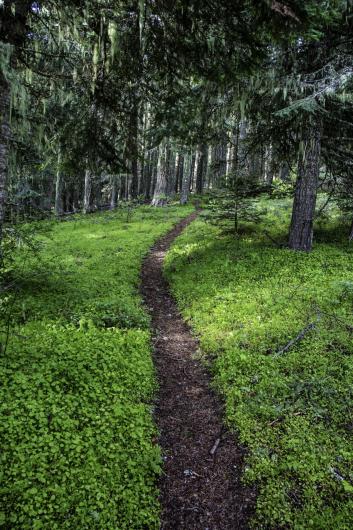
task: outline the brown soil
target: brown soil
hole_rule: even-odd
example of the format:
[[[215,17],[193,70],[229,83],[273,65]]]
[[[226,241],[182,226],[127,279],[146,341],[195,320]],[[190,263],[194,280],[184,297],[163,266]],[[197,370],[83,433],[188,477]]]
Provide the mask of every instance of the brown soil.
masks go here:
[[[162,529],[212,530],[245,529],[254,507],[254,491],[243,486],[240,481],[243,464],[244,449],[236,443],[234,434],[227,432],[222,423],[223,412],[221,403],[210,388],[210,378],[204,366],[197,360],[198,342],[180,315],[162,273],[163,260],[171,243],[197,215],[196,211],[178,224],[154,246],[144,262],[142,273],[142,295],[151,314],[154,332],[154,357],[159,383],[159,393],[156,411],[156,421],[160,431],[159,443],[162,447],[164,462],[164,472],[160,482],[162,513]],[[213,456],[211,452],[219,438],[220,442]]]

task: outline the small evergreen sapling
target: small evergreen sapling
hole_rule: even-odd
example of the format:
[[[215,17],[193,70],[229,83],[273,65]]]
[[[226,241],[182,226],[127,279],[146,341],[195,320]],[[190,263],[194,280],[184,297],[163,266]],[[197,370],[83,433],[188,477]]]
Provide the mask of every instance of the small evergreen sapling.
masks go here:
[[[266,212],[258,209],[256,198],[265,191],[258,183],[232,172],[223,178],[220,189],[217,190],[210,199],[208,211],[205,215],[206,219],[212,223],[225,226],[224,228],[233,232],[235,236],[239,236],[239,224],[241,221],[250,222],[259,222],[261,218]]]

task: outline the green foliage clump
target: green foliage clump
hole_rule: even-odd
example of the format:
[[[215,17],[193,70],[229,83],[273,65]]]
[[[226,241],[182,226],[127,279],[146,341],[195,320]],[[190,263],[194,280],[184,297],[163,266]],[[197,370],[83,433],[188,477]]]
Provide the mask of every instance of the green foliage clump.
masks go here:
[[[6,528],[142,528],[146,525],[157,528],[158,505],[156,500],[154,479],[160,465],[159,448],[151,443],[155,430],[150,417],[150,404],[154,389],[154,383],[148,331],[97,330],[94,326],[79,330],[72,326],[65,327],[51,323],[35,323],[27,325],[22,331],[26,336],[12,337],[6,357],[1,364],[3,386],[1,391],[2,441],[2,519]]]
[[[285,182],[279,179],[274,179],[271,186],[271,197],[275,199],[280,199],[292,196],[294,194],[294,190],[293,185],[291,182]]]
[[[188,212],[190,208],[170,208],[166,211],[140,207],[126,226],[125,215],[118,212],[94,215],[87,218],[79,216],[68,222],[52,223],[50,236],[42,234],[36,255],[21,245],[11,266],[11,285],[16,285],[16,293],[11,291],[2,307],[2,352],[0,358],[0,398],[1,488],[0,527],[14,529],[71,529],[75,528],[120,529],[159,528],[159,510],[156,478],[160,472],[160,452],[155,443],[156,432],[151,418],[155,383],[147,316],[142,306],[138,290],[141,262],[152,242]],[[9,337],[6,332],[8,323],[12,324]]]
[[[345,240],[345,233],[332,221],[317,232],[318,243],[311,254],[298,253],[273,245],[271,240],[284,241],[289,220],[288,201],[266,201],[268,213],[265,221],[237,241],[200,220],[193,224],[177,241],[167,257],[166,270],[183,313],[200,337],[201,347],[208,355],[215,385],[225,400],[227,423],[238,432],[240,441],[249,448],[243,479],[258,486],[258,497],[254,528],[328,528],[347,529],[353,526],[353,458],[352,443],[353,421],[353,318],[353,270],[352,249]],[[303,338],[284,351],[285,346],[310,326]]]
[[[250,182],[238,175],[230,173],[222,183],[222,187],[211,195],[209,200],[207,209],[203,215],[208,220],[213,224],[217,224],[227,230],[233,232],[234,235],[238,235],[240,222],[258,222],[266,211],[260,211],[255,201],[255,197],[259,196],[264,190],[255,182]]]

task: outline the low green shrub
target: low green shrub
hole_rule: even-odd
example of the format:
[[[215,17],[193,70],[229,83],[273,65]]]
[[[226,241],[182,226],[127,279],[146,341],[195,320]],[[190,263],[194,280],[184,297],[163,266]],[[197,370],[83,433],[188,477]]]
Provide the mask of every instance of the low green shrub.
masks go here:
[[[97,330],[94,326],[79,330],[71,326],[64,327],[44,322],[28,324],[23,332],[27,337],[11,337],[5,362],[1,364],[3,386],[1,390],[2,444],[2,525],[6,528],[36,529],[109,528],[158,528],[158,505],[155,493],[155,476],[159,473],[160,463],[159,448],[151,443],[156,431],[150,417],[154,383],[148,331]]]
[[[294,187],[292,182],[285,182],[281,180],[277,179],[274,179],[271,186],[271,197],[274,199],[281,199],[292,196],[294,193]]]
[[[38,236],[37,252],[33,253],[27,245],[21,245],[8,267],[10,289],[2,299],[2,352],[0,356],[0,405],[1,485],[0,528],[11,530],[100,529],[122,530],[159,528],[159,509],[156,479],[160,471],[160,452],[155,443],[156,432],[152,421],[153,399],[156,384],[151,356],[149,319],[142,305],[138,289],[141,262],[152,243],[179,219],[190,212],[191,208],[156,209],[137,207],[126,225],[126,211],[74,217],[67,222],[49,224],[51,231]]]

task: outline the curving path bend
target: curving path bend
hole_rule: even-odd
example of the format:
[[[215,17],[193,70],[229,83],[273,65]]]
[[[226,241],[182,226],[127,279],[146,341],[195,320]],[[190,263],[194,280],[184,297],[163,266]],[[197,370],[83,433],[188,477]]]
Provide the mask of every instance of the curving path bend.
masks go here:
[[[172,241],[199,215],[195,212],[180,222],[168,233],[156,243],[143,263],[141,292],[151,316],[154,333],[154,358],[159,384],[159,392],[155,418],[160,433],[159,442],[163,452],[164,470],[160,484],[162,512],[162,530],[182,529],[189,530],[228,530],[246,529],[254,508],[255,491],[242,485],[240,479],[243,465],[244,449],[237,443],[234,435],[227,432],[222,423],[223,410],[219,400],[210,388],[210,378],[205,368],[197,358],[198,342],[181,316],[169,290],[169,286],[162,273],[163,260]]]

